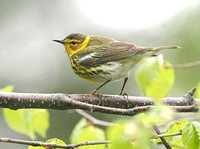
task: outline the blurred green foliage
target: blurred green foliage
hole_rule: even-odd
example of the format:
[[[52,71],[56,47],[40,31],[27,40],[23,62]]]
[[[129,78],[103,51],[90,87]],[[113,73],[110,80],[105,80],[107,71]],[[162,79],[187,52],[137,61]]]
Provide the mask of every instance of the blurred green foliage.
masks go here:
[[[33,1],[17,0],[19,1],[6,0],[0,0],[0,41],[1,39],[0,48],[0,88],[8,84],[14,84],[16,92],[53,92],[76,93],[88,93],[98,85],[78,78],[72,71],[68,59],[66,63],[67,57],[61,47],[52,42],[53,39],[63,38],[68,34],[72,32],[80,32],[88,34],[102,35],[112,37],[123,41],[132,42],[142,46],[165,45],[179,45],[183,48],[179,50],[163,51],[164,58],[173,64],[180,63],[185,63],[199,60],[200,50],[199,51],[200,33],[200,13],[199,4],[178,14],[163,25],[145,30],[127,30],[121,29],[117,30],[100,26],[82,14],[74,1],[56,1],[50,0],[38,1],[40,0]],[[51,110],[50,113],[51,116],[50,127],[46,124],[45,129],[49,127],[46,138],[56,137],[64,140],[68,143],[73,127],[77,124],[80,117],[72,113]],[[174,70],[175,78],[174,86],[170,92],[170,96],[180,96],[200,82],[199,76],[200,72],[200,66],[192,68]],[[195,124],[190,124],[185,128],[181,127],[181,130],[184,129],[184,145],[187,146],[194,140],[189,138],[190,136],[197,140]],[[139,126],[132,121],[124,122],[120,127],[117,133],[122,135],[127,134],[127,126],[133,126],[137,128],[136,135],[140,128],[143,133],[143,125]],[[131,78],[126,89],[129,95],[137,95],[141,93],[133,78],[135,77],[129,77]],[[102,93],[116,94],[120,88],[121,82],[106,85]],[[18,137],[18,135],[9,130],[9,129],[1,116],[1,129],[0,127],[1,136],[10,136]],[[108,120],[122,118],[119,116],[108,116],[104,114],[92,114],[98,118]],[[162,115],[158,112],[153,111],[146,118],[157,116],[157,117],[168,116],[168,112]],[[173,139],[172,143],[183,145],[181,136]],[[12,115],[9,115],[13,129],[17,128],[18,124],[12,121]],[[123,143],[128,144],[132,147],[138,143],[134,144],[120,139]],[[3,144],[0,144],[0,148],[14,148]],[[13,87],[9,87],[3,91],[11,91]],[[23,113],[22,119],[27,119],[25,112]],[[33,137],[33,133],[35,133],[35,129],[31,129],[34,131],[29,135]],[[43,118],[39,117],[38,122],[42,122]],[[178,131],[179,129],[174,129],[169,133]],[[112,139],[119,139],[118,136],[113,136]],[[159,118],[150,120],[158,122]],[[116,128],[110,128],[112,133]],[[133,135],[131,129],[131,137],[138,137]],[[195,94],[199,98],[199,91]],[[32,120],[20,120],[26,121],[34,122]],[[149,143],[149,139],[143,141]],[[198,147],[197,141],[194,146]],[[31,127],[32,123],[27,123]],[[40,136],[45,136],[43,132]],[[152,132],[150,127],[148,131]],[[14,145],[15,149],[19,147]],[[19,148],[23,148],[21,145]]]
[[[36,139],[36,133],[42,136],[42,137],[46,137],[46,134],[49,127],[49,114],[47,110],[45,109],[36,109],[38,110],[32,109],[26,109],[14,110],[6,109],[7,108],[3,109],[3,113],[5,120],[9,126],[11,128],[17,132],[24,134],[28,136],[33,139]]]
[[[156,57],[153,57],[141,60],[141,61],[135,72],[135,74],[136,80],[139,86],[145,94],[145,95],[153,98],[159,100],[167,95],[172,87],[174,83],[174,69],[172,68],[170,69],[165,66],[170,66],[172,65],[168,62],[164,60],[162,55],[160,55]]]

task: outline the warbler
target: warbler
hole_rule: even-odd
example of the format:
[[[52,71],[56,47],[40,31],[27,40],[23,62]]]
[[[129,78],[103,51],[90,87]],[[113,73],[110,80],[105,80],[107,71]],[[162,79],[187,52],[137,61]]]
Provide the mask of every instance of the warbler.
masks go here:
[[[143,57],[155,55],[155,53],[161,50],[166,49],[175,49],[180,47],[178,46],[172,46],[150,47],[141,47],[131,43],[124,42],[118,41],[114,39],[106,37],[85,35],[78,33],[73,33],[69,35],[63,40],[52,40],[54,41],[63,44],[65,48],[65,50],[68,55],[73,71],[79,76],[87,80],[97,82],[102,82],[102,84],[91,93],[96,94],[99,89],[109,82],[117,80],[124,79],[123,85],[119,94],[122,95],[126,84],[128,79],[128,74],[135,64],[137,64]]]

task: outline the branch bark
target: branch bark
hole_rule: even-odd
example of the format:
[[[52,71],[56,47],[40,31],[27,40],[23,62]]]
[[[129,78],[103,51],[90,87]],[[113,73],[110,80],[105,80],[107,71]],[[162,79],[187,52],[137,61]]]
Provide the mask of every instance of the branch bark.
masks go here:
[[[89,114],[82,110],[78,109],[74,111],[78,112],[77,113],[85,118],[89,121],[91,122],[89,123],[92,123],[94,125],[98,125],[108,127],[108,126],[112,126],[115,124],[113,123],[101,120],[98,119]]]
[[[21,109],[29,108],[48,109],[67,110],[74,109],[81,109],[93,112],[99,112],[103,113],[123,115],[132,116],[145,111],[151,108],[156,108],[153,99],[149,97],[133,96],[128,96],[128,98],[123,96],[113,95],[107,95],[99,96],[88,94],[49,94],[27,93],[16,93],[0,92],[0,107],[14,109],[14,110]],[[195,91],[195,87],[185,95],[181,97],[167,97],[162,99],[164,104],[173,108],[179,112],[197,112],[198,108],[197,103],[199,99],[193,98],[193,95]]]
[[[163,136],[160,136],[160,138],[162,142],[166,149],[172,149],[172,148],[167,141]],[[157,135],[160,135],[161,133],[161,132],[158,127],[159,126],[155,125],[153,127]]]
[[[48,143],[40,141],[35,141],[23,140],[10,138],[0,137],[0,142],[10,143],[26,145],[37,146],[41,146],[51,148],[62,148],[71,149],[76,148],[81,146],[96,145],[107,144],[111,143],[111,140],[96,141],[90,142],[83,142],[76,144],[71,144],[61,145],[53,143]],[[177,136],[183,134],[180,132],[176,132],[178,133],[164,134],[158,134],[151,139],[156,139],[160,137],[161,137],[165,138],[163,137]]]
[[[61,145],[54,143],[49,143],[38,141],[31,141],[23,140],[8,138],[1,137],[0,140],[0,142],[12,143],[17,144],[29,145],[34,146],[41,146],[49,148],[60,148],[71,149],[76,148],[82,146],[97,145],[107,144],[111,142],[112,141],[107,140],[101,141],[85,142],[82,142],[77,144],[73,144]]]
[[[200,61],[194,61],[192,62],[180,64],[174,64],[171,66],[167,66],[167,68],[181,69],[193,67],[200,66]]]

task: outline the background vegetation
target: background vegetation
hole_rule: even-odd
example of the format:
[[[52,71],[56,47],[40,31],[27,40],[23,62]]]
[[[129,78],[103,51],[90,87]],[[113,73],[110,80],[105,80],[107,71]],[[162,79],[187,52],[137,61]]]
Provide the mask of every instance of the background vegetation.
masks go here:
[[[130,42],[143,46],[179,45],[183,48],[175,51],[171,50],[162,52],[165,58],[173,64],[190,62],[199,60],[200,50],[199,51],[200,35],[200,4],[195,2],[192,6],[184,8],[169,19],[164,21],[157,25],[149,27],[143,28],[137,29],[133,28],[119,27],[99,25],[86,15],[82,11],[81,7],[86,7],[73,0],[66,1],[62,0],[61,1],[45,0],[41,1],[37,0],[33,1],[20,0],[16,1],[8,0],[0,0],[0,88],[10,84],[15,86],[14,92],[36,92],[53,93],[57,92],[68,93],[88,93],[99,84],[88,82],[81,79],[72,72],[69,61],[63,47],[53,42],[52,39],[62,39],[71,32],[78,32],[88,34],[107,36],[112,37],[118,40]],[[75,113],[67,111],[58,111],[50,110],[50,127],[46,138],[56,137],[68,141],[73,128],[81,117]],[[175,72],[175,83],[169,95],[170,96],[178,96],[182,95],[187,91],[198,84],[200,71],[199,67],[186,69],[177,69]],[[1,113],[0,118],[1,127],[0,128],[0,135],[7,137],[26,139],[26,136],[14,132],[6,125]],[[130,95],[143,95],[135,81],[133,72],[130,77],[126,90]],[[121,81],[106,85],[101,92],[105,93],[114,94],[118,93],[122,82]],[[120,118],[120,116],[107,115],[103,114],[95,113],[95,117],[108,120]],[[28,147],[1,143],[0,148],[10,148],[23,149]],[[134,21],[134,18],[129,18],[130,21]],[[42,139],[40,136],[38,140]]]

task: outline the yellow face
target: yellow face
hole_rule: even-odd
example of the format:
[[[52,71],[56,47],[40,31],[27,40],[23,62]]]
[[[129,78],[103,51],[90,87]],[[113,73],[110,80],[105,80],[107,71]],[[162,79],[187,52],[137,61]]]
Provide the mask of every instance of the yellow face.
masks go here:
[[[80,51],[85,48],[88,44],[90,39],[90,36],[87,36],[84,41],[77,39],[69,39],[67,38],[63,40],[63,44],[65,48],[65,49],[69,56],[71,56],[76,53]]]

